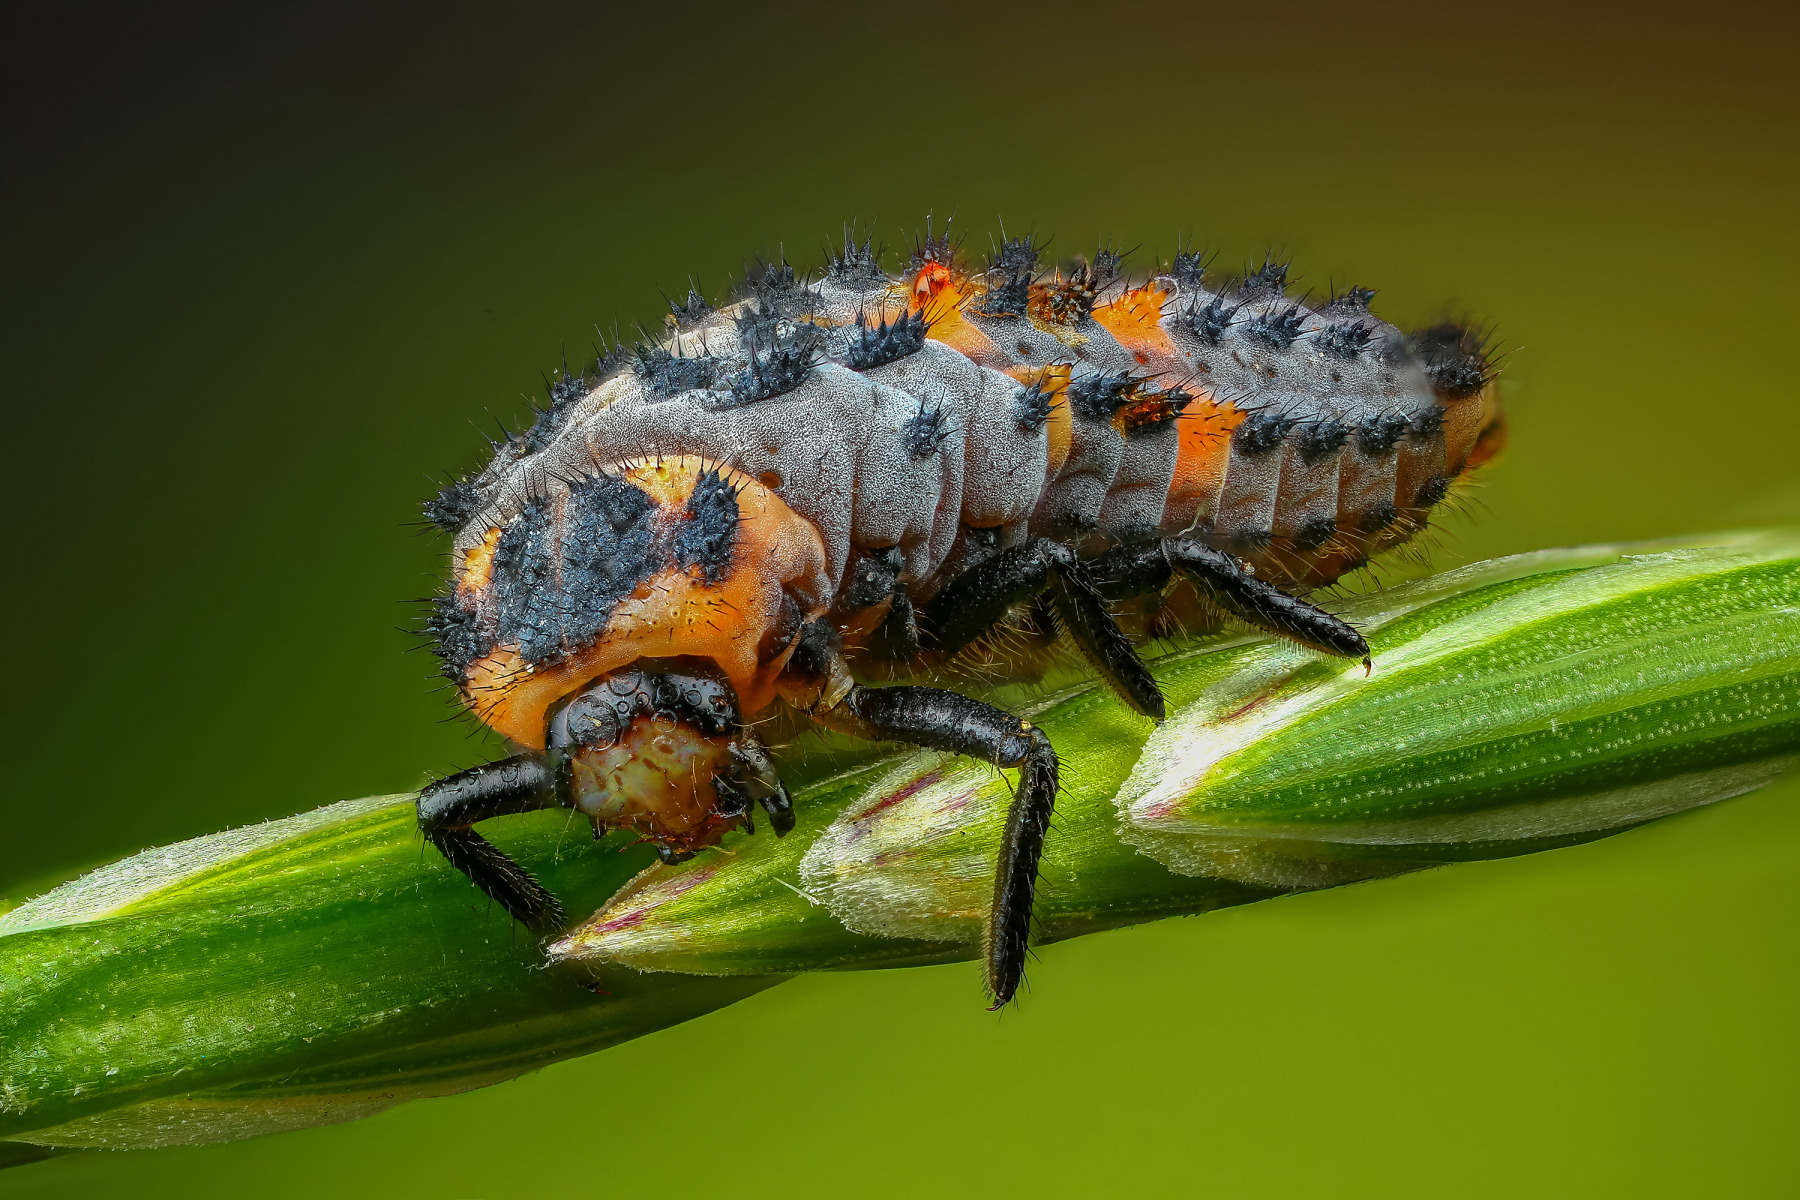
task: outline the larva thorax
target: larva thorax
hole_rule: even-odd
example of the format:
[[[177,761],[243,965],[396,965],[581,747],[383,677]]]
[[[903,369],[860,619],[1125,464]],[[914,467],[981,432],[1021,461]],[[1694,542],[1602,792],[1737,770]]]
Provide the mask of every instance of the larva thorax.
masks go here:
[[[436,514],[456,529],[454,590],[439,604],[433,630],[449,671],[485,720],[525,743],[548,701],[503,715],[510,692],[573,687],[653,583],[701,604],[708,588],[676,583],[714,568],[672,556],[700,488],[728,478],[734,506],[715,590],[746,572],[780,575],[760,591],[734,591],[736,653],[671,636],[664,652],[714,658],[754,709],[784,648],[768,649],[775,626],[835,612],[851,641],[873,634],[900,592],[919,605],[973,565],[1037,535],[1092,554],[1114,545],[1184,533],[1244,558],[1264,580],[1296,592],[1324,585],[1420,530],[1452,481],[1498,447],[1500,422],[1490,368],[1477,338],[1448,325],[1407,337],[1369,312],[1370,292],[1354,288],[1314,307],[1288,295],[1285,266],[1273,262],[1215,289],[1191,252],[1134,284],[1111,253],[1046,273],[1031,238],[1005,239],[981,269],[966,269],[947,237],[926,235],[899,276],[886,274],[868,242],[847,241],[818,280],[802,280],[784,263],[761,271],[744,299],[716,311],[695,293],[673,305],[665,337],[556,381],[549,409],[475,480],[446,490]],[[660,497],[647,506],[602,478]],[[657,482],[644,473],[654,462],[677,465]],[[736,524],[753,507],[762,526]]]

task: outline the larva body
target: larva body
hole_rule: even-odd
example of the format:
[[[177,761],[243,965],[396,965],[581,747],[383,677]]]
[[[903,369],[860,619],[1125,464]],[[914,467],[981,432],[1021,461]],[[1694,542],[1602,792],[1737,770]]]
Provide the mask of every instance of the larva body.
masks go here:
[[[956,708],[891,712],[913,689],[856,685],[859,660],[930,661],[967,643],[1011,604],[1049,586],[1081,649],[1143,712],[1160,717],[1161,699],[1106,611],[1106,601],[1188,579],[1231,612],[1334,653],[1361,654],[1355,632],[1288,595],[1328,583],[1422,528],[1450,482],[1493,451],[1501,428],[1489,369],[1475,339],[1447,325],[1409,338],[1370,315],[1361,289],[1312,309],[1285,296],[1285,269],[1269,265],[1223,291],[1209,290],[1193,255],[1137,286],[1125,285],[1112,254],[1044,278],[1029,238],[1006,242],[981,274],[965,274],[946,239],[926,238],[901,277],[884,274],[867,246],[850,242],[816,283],[771,268],[744,301],[713,311],[695,296],[675,309],[665,341],[557,381],[551,407],[474,481],[452,486],[427,510],[456,531],[452,583],[431,624],[448,672],[484,722],[559,762],[558,802],[600,811],[569,792],[569,765],[599,742],[552,731],[573,695],[632,671],[618,695],[646,696],[645,662],[723,677],[744,718],[782,697],[825,724],[1054,770],[1054,755],[1025,745],[1029,728],[1008,717],[967,738],[937,725],[987,721]],[[698,780],[683,782],[682,804],[646,802],[627,823],[614,794],[595,828],[628,823],[679,854],[712,843],[748,809],[726,796],[714,821],[695,821]],[[996,911],[1029,903],[1030,881],[1003,862]],[[621,699],[605,748],[617,760],[630,706]],[[1032,877],[1042,831],[1020,827]],[[1023,958],[1023,930],[989,955]],[[677,830],[659,812],[686,813]]]

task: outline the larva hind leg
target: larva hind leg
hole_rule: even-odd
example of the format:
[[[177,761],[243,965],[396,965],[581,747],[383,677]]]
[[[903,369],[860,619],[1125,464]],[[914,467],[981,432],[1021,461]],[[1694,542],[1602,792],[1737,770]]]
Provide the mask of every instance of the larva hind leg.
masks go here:
[[[1058,787],[1058,760],[1044,731],[1003,710],[949,690],[919,686],[864,687],[857,684],[830,710],[814,712],[815,719],[830,727],[874,740],[896,741],[962,754],[1021,770],[1009,813],[996,871],[994,897],[987,924],[984,952],[986,978],[995,1010],[1011,1001],[1023,978],[1038,869]]]
[[[1160,722],[1166,711],[1160,689],[1125,634],[1114,621],[1094,576],[1068,545],[1040,537],[1005,551],[959,575],[926,605],[923,624],[936,650],[951,655],[997,625],[1013,605],[1049,590],[1056,610],[1080,650],[1115,691],[1137,711]]]
[[[1086,564],[1103,595],[1116,600],[1160,588],[1178,573],[1192,580],[1211,601],[1240,620],[1330,655],[1370,660],[1365,638],[1345,621],[1254,576],[1236,557],[1194,539],[1169,538],[1146,545],[1121,547],[1101,554]]]

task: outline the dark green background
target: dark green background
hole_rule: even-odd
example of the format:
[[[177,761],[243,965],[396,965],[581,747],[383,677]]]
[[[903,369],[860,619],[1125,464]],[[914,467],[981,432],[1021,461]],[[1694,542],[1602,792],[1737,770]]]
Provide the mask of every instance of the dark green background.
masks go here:
[[[389,4],[275,14],[223,6],[76,5],[10,24],[4,254],[9,775],[0,838],[0,892],[17,900],[71,871],[152,845],[353,795],[404,789],[492,752],[430,692],[432,663],[403,632],[441,570],[442,543],[409,527],[433,477],[474,463],[494,418],[517,424],[563,346],[587,354],[595,322],[649,320],[691,272],[711,291],[757,252],[808,261],[850,216],[901,245],[928,211],[956,212],[980,248],[997,212],[1076,253],[1101,236],[1167,254],[1185,233],[1236,263],[1271,246],[1291,252],[1305,285],[1376,285],[1382,314],[1416,324],[1449,309],[1495,320],[1505,347],[1514,444],[1440,548],[1445,562],[1552,545],[1797,519],[1795,18],[1784,6],[1111,5],[479,7]],[[1601,843],[1125,931],[1048,949],[1019,1008],[989,1017],[969,966],[804,979],[688,1025],[516,1083],[351,1124],[224,1147],[61,1159],[0,1174],[0,1194],[511,1196],[583,1194],[1103,1194],[1156,1188],[1232,1196],[1764,1195],[1790,1190],[1796,1168],[1800,787],[1790,784]]]

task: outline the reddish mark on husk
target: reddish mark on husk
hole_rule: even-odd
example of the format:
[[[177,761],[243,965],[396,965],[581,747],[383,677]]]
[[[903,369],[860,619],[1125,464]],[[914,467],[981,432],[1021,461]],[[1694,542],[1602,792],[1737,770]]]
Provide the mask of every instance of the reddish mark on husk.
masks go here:
[[[672,899],[706,882],[718,873],[722,864],[705,867],[689,872],[667,883],[665,899]]]
[[[942,778],[942,770],[927,773],[911,781],[887,797],[852,817],[853,830],[849,842],[853,844],[869,832],[867,825],[878,814],[910,798]]]
[[[1271,697],[1266,693],[1255,697],[1238,709],[1219,718],[1220,723],[1234,720],[1248,713],[1266,702]]]
[[[711,879],[720,869],[721,864],[704,867],[684,874],[666,883],[659,891],[643,896],[644,902],[641,906],[608,919],[593,926],[596,932],[612,932],[630,928],[642,924],[653,910]]]
[[[638,909],[618,916],[601,923],[595,927],[596,932],[606,933],[613,932],[634,927],[643,923],[647,919],[648,909]]]
[[[937,811],[942,814],[951,814],[959,812],[966,808],[973,800],[980,789],[976,788],[959,792],[944,799],[939,805]]]

